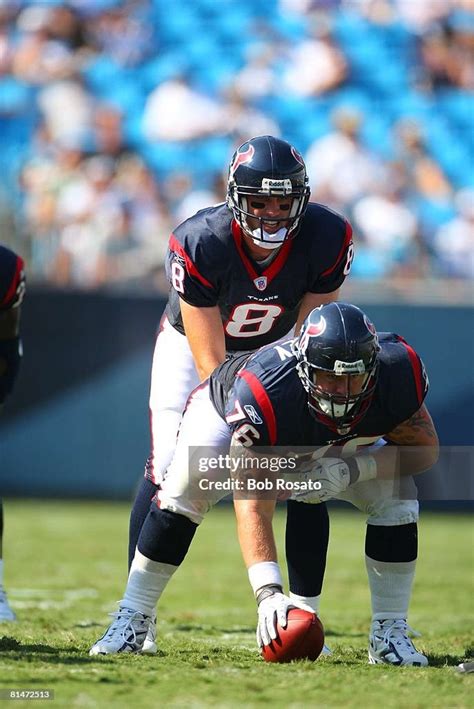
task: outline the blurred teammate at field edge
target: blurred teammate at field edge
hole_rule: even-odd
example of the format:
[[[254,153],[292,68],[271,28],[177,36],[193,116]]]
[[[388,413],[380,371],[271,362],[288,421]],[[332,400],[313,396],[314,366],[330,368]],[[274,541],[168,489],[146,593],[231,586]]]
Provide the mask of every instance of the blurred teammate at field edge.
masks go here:
[[[19,369],[21,357],[21,343],[19,337],[20,306],[24,295],[25,286],[24,267],[23,260],[9,249],[0,245],[0,413],[6,398],[10,393]],[[0,622],[16,620],[15,615],[10,606],[3,585],[3,505],[0,498]]]
[[[178,226],[170,238],[166,264],[170,287],[169,300],[160,325],[153,358],[150,398],[151,450],[145,469],[145,474],[131,513],[129,543],[129,566],[133,559],[141,528],[172,458],[181,417],[189,393],[230,355],[243,351],[251,351],[286,336],[299,326],[314,307],[337,299],[340,287],[349,272],[353,256],[352,229],[346,220],[323,205],[309,202],[308,178],[303,160],[292,145],[271,136],[259,136],[251,139],[238,148],[230,162],[226,203],[204,209]],[[307,524],[313,529],[317,523],[319,536],[327,542],[329,524],[325,505],[294,515],[295,504],[289,501],[287,526],[288,554],[297,553],[290,567],[290,588],[293,593],[313,598],[315,607],[321,590],[314,581],[316,568],[325,564],[325,551],[304,559],[294,540],[302,535]],[[152,628],[143,652],[156,652]]]
[[[367,514],[366,563],[372,602],[372,621],[369,638],[369,662],[419,666],[428,664],[426,656],[416,650],[411,640],[407,617],[416,564],[418,505],[413,475],[432,467],[438,456],[438,438],[424,401],[429,386],[422,361],[408,343],[394,333],[378,333],[366,315],[354,305],[333,302],[312,311],[303,324],[299,338],[266,346],[254,354],[238,356],[219,367],[190,397],[182,422],[174,458],[140,535],[125,594],[111,626],[91,649],[91,655],[141,651],[157,599],[186,555],[197,527],[208,510],[226,493],[200,484],[203,478],[224,482],[229,474],[227,470],[203,473],[189,455],[189,448],[200,444],[222,451],[230,444],[237,459],[247,451],[252,458],[260,450],[297,451],[308,472],[298,473],[303,480],[317,482],[319,487],[294,493],[295,515],[334,497],[348,501]],[[234,494],[240,544],[258,606],[257,642],[267,644],[276,637],[276,620],[285,627],[288,609],[312,601],[284,595],[272,527],[275,496],[261,500],[254,491],[251,495]],[[304,555],[325,544],[311,528],[298,541]],[[369,452],[360,452],[361,446],[369,446]]]

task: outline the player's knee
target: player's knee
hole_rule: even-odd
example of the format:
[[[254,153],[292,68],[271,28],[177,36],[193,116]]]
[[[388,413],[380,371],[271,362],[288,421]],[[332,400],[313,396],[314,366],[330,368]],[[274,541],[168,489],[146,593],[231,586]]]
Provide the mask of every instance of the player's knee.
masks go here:
[[[383,526],[399,526],[417,523],[419,516],[419,504],[417,500],[406,500],[382,499],[374,502],[370,505],[367,521],[368,525]]]
[[[145,521],[140,534],[137,547],[141,554],[152,560],[177,566],[182,562],[186,555],[195,533],[197,525],[185,516],[166,510],[154,506],[150,511]]]
[[[176,496],[168,494],[166,489],[161,488],[158,493],[158,500],[159,508],[184,517],[196,525],[200,525],[210,508],[210,505],[204,500],[191,500],[187,497]]]

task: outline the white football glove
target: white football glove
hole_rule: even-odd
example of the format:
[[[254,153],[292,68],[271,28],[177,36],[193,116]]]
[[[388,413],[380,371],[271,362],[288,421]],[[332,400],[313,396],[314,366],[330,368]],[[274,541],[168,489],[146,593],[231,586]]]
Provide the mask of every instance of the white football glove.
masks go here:
[[[278,637],[277,628],[277,622],[281,627],[286,628],[288,611],[292,608],[301,608],[310,612],[314,613],[313,609],[306,604],[297,602],[280,592],[276,592],[264,599],[258,606],[258,621],[256,633],[257,643],[260,649],[265,645],[269,645],[272,641]]]
[[[314,467],[313,469],[304,475],[305,479],[312,482],[312,489],[305,490],[304,485],[300,490],[296,490],[291,496],[291,500],[313,504],[321,503],[338,496],[341,492],[345,491],[350,484],[351,480],[349,468],[347,464],[344,460],[337,458],[321,458]],[[318,489],[314,489],[314,483],[319,484]]]

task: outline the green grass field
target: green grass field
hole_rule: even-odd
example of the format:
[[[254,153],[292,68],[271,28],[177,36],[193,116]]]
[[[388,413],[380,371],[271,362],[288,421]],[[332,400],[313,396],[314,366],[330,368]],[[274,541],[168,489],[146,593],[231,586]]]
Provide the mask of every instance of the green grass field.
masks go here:
[[[173,579],[161,602],[159,616],[159,654],[154,657],[128,656],[88,657],[88,649],[108,624],[108,616],[122,592],[126,578],[126,552],[128,505],[37,501],[5,501],[5,538],[6,586],[20,622],[0,625],[0,688],[52,690],[56,693],[52,707],[257,707],[271,705],[278,707],[473,707],[474,675],[458,675],[453,667],[473,653],[473,527],[469,517],[425,513],[420,524],[420,558],[409,623],[424,634],[416,643],[430,658],[429,668],[400,668],[367,665],[367,637],[369,618],[369,596],[363,560],[364,518],[359,513],[337,509],[331,512],[331,543],[321,615],[326,628],[326,641],[334,653],[317,661],[278,665],[266,664],[260,659],[254,643],[255,607],[235,536],[235,525],[231,506],[214,509],[198,532],[189,557]],[[283,514],[275,520],[279,540],[283,538]],[[15,701],[14,706],[32,706],[32,701]]]

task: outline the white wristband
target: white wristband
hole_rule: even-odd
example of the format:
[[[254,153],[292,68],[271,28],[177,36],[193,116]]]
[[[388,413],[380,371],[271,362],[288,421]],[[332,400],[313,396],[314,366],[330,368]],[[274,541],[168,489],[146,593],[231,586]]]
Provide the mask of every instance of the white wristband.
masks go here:
[[[254,564],[248,568],[248,575],[254,594],[263,586],[271,584],[283,587],[283,583],[278,562],[267,561]]]
[[[367,481],[373,479],[377,477],[377,465],[376,461],[374,457],[369,455],[364,455],[362,456],[355,456],[355,460],[357,464],[359,471],[359,477],[357,482],[362,482]]]

